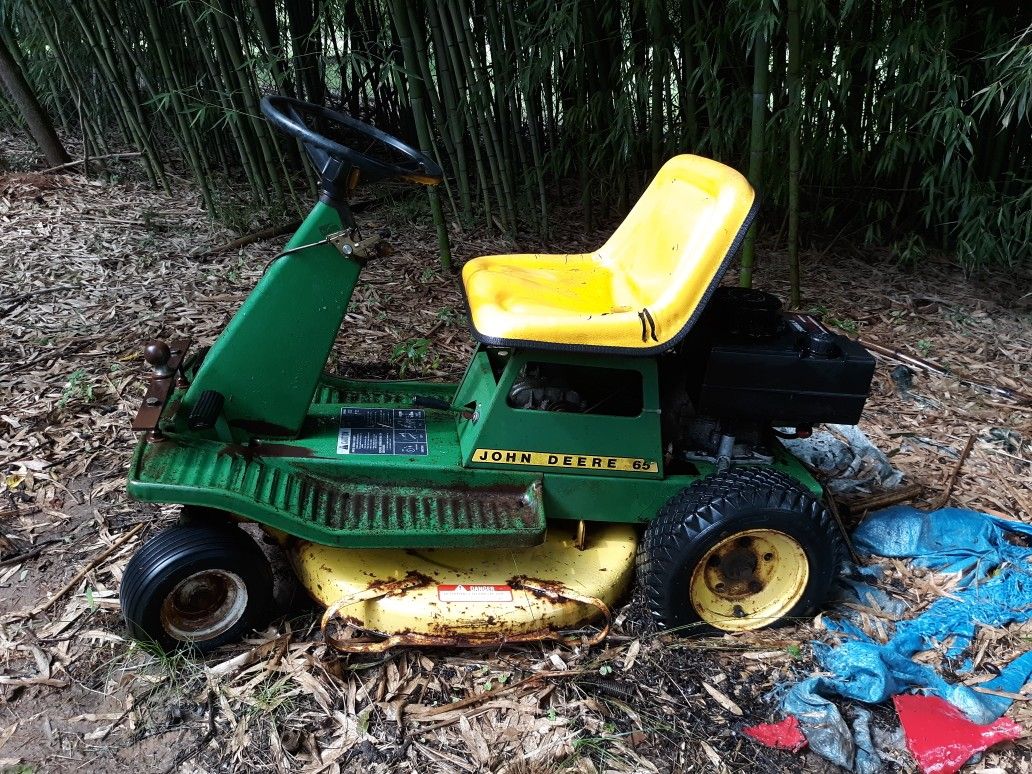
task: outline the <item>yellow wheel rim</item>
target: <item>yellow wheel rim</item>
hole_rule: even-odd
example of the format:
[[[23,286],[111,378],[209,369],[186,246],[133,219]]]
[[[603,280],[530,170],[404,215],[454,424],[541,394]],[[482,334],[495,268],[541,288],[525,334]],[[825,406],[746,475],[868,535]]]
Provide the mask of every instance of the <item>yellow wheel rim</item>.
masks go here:
[[[782,532],[764,528],[735,533],[710,548],[695,567],[690,584],[690,598],[693,608],[703,621],[721,630],[733,632],[757,629],[775,622],[787,614],[802,598],[809,578],[809,563],[800,542]]]

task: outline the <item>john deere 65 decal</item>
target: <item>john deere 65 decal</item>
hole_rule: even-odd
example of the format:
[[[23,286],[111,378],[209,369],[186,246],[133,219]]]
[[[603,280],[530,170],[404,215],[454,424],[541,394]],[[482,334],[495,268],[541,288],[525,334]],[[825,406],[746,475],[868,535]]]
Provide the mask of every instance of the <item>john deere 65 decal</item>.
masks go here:
[[[477,449],[472,456],[472,463],[493,464],[505,464],[584,469],[602,471],[628,471],[646,473],[654,473],[659,469],[656,462],[640,458],[569,454],[515,450]]]

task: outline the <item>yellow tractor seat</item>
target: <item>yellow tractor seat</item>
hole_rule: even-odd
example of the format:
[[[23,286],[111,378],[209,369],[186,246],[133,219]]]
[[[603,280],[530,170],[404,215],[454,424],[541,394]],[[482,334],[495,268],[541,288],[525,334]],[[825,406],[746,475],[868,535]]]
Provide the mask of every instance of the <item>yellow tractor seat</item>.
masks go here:
[[[575,255],[525,254],[483,256],[464,265],[462,275],[474,335],[484,343],[509,346],[518,345],[566,350],[635,352],[643,355],[669,348],[688,332],[739,246],[755,213],[755,192],[742,174],[716,161],[693,155],[679,155],[666,162],[608,242],[595,252]]]

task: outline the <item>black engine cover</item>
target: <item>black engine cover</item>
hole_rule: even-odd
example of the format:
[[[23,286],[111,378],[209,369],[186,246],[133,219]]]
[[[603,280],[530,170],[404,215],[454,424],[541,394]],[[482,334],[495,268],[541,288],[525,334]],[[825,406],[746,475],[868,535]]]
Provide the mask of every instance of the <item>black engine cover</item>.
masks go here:
[[[823,423],[855,424],[859,421],[870,387],[875,365],[874,358],[860,344],[830,331],[809,315],[790,313],[779,315],[781,324],[758,335],[746,335],[718,324],[711,328],[711,345],[697,403],[699,413],[725,419],[755,419],[777,426],[802,426]]]

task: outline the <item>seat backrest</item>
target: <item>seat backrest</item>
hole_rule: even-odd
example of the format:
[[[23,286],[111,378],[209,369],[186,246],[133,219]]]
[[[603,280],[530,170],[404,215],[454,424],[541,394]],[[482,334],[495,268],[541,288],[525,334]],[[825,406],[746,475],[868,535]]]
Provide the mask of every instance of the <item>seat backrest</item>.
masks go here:
[[[690,317],[711,286],[718,281],[740,239],[739,233],[751,213],[756,194],[744,176],[724,164],[697,155],[678,155],[666,162],[618,228],[597,254],[598,260],[614,272],[614,299],[622,306],[633,308],[689,305],[693,309],[680,311]]]

